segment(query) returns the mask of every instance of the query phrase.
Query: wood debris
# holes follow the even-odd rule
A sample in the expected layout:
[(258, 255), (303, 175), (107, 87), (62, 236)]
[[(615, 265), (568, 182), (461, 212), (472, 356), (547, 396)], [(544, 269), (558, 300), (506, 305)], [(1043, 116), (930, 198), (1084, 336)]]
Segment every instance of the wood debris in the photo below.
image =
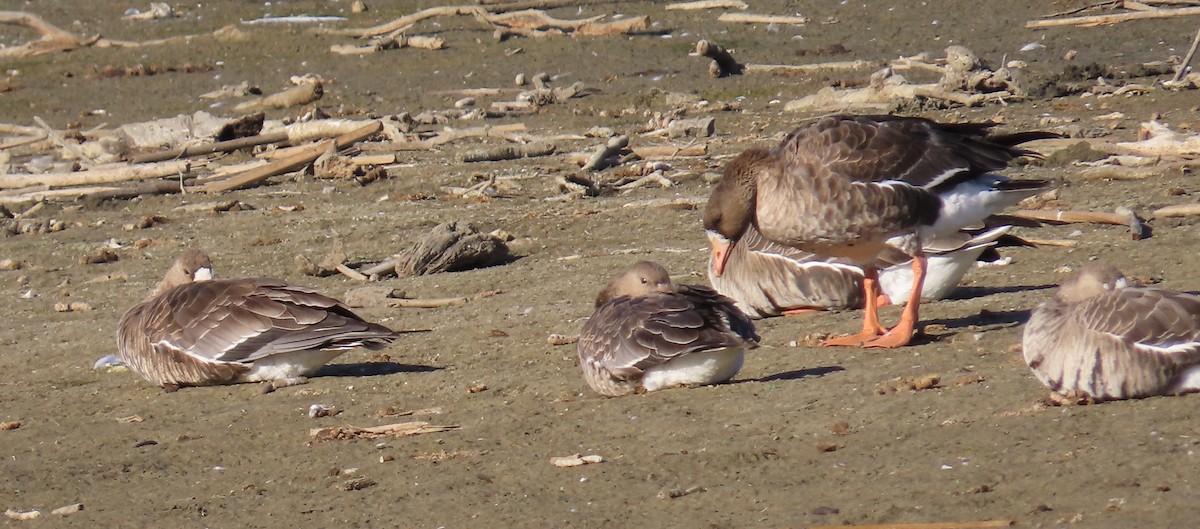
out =
[(18, 521), (23, 521), (40, 519), (42, 517), (42, 513), (37, 510), (21, 511), (9, 508), (5, 510), (5, 515), (8, 519)]
[(435, 425), (422, 421), (414, 421), (370, 427), (341, 426), (313, 428), (308, 431), (314, 442), (323, 442), (335, 440), (397, 438), (430, 433), (437, 433), (461, 429), (460, 425)]
[(738, 62), (729, 51), (717, 44), (707, 40), (699, 40), (690, 55), (705, 57), (713, 60), (709, 66), (709, 73), (714, 77), (723, 77), (748, 73), (787, 74), (806, 74), (822, 71), (835, 71), (856, 70), (877, 67), (877, 63), (862, 60), (844, 61), (795, 65), (765, 64), (743, 64)]
[[(1146, 10), (1134, 10), (1124, 13), (1058, 18), (1052, 18), (1028, 21), (1025, 25), (1025, 29), (1039, 29), (1064, 26), (1091, 27), (1110, 25), (1132, 20), (1141, 20), (1200, 15), (1200, 6), (1170, 9), (1164, 8), (1154, 8)], [(1128, 6), (1132, 2), (1113, 2), (1114, 5)]]
[[(384, 262), (391, 263), (393, 273), (401, 277), (460, 271), (500, 264), (509, 258), (509, 251), (505, 242), (492, 233), (483, 233), (469, 223), (449, 222), (438, 225), (428, 233)], [(363, 273), (380, 276), (387, 275), (382, 263)]]
[(593, 454), (587, 455), (574, 454), (569, 456), (556, 456), (550, 458), (551, 464), (557, 467), (572, 467), (598, 463), (604, 460), (602, 456)]
[[(958, 45), (946, 48), (946, 57), (934, 62), (922, 55), (898, 60), (872, 75), (866, 87), (843, 89), (827, 87), (814, 94), (787, 103), (784, 110), (810, 112), (861, 111), (877, 112), (891, 110), (902, 101), (929, 100), (948, 105), (975, 106), (1025, 98), (1026, 92), (1014, 79), (1007, 67), (990, 69), (969, 49)], [(912, 83), (898, 72), (913, 69), (939, 74), (940, 80), (932, 83)]]

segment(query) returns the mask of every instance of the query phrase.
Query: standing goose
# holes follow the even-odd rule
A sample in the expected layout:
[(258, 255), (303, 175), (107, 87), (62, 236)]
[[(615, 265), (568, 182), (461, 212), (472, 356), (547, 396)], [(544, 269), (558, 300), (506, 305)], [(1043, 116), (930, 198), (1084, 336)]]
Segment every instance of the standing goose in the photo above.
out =
[(1064, 395), (1079, 394), (1097, 401), (1136, 398), (1200, 391), (1200, 296), (1152, 287), (1131, 286), (1117, 269), (1106, 265), (1090, 264), (1060, 285), (1053, 298), (1035, 307), (1024, 330), (1022, 344), (1024, 358), (1038, 379), (1054, 391)]
[[(825, 341), (826, 346), (898, 347), (909, 343), (915, 328), (927, 264), (922, 241), (953, 233), (1048, 187), (1047, 181), (1013, 181), (991, 172), (1005, 167), (1014, 158), (1035, 153), (1014, 146), (1027, 141), (1056, 136), (1052, 133), (1030, 132), (1011, 135), (987, 135), (991, 124), (942, 124), (927, 119), (890, 116), (835, 115), (816, 119), (798, 127), (775, 149), (749, 149), (731, 161), (709, 199), (703, 219), (712, 250), (714, 275), (723, 276), (730, 254), (752, 225), (768, 240), (803, 251), (845, 259), (863, 269), (864, 321), (861, 333)], [(897, 326), (888, 332), (880, 325), (877, 312), (879, 287), (876, 259), (890, 245), (912, 256), (913, 287)]]
[[(765, 240), (752, 225), (731, 250), (722, 276), (715, 275), (711, 257), (708, 268), (709, 280), (716, 291), (735, 300), (739, 309), (753, 318), (759, 318), (824, 310), (838, 310), (863, 307), (863, 271), (860, 267)], [(928, 256), (928, 271), (920, 298), (925, 301), (941, 299), (955, 289), (963, 277), (981, 255), (1009, 230), (1009, 226), (1000, 226), (975, 235), (963, 232), (933, 244), (926, 244), (923, 250)], [(913, 283), (910, 257), (900, 254), (894, 263), (890, 261), (894, 256), (882, 256), (879, 263), (880, 306), (891, 304), (893, 300), (904, 300), (909, 297)]]
[(577, 348), (585, 381), (595, 391), (608, 397), (680, 386), (712, 384), (730, 380), (741, 369), (745, 349), (757, 347), (759, 339), (750, 320), (735, 307), (733, 301), (703, 286), (673, 285), (666, 270), (658, 263), (643, 261), (634, 265), (611, 281), (596, 299), (594, 312), (582, 329)]
[(398, 334), (383, 326), (364, 321), (336, 300), (304, 287), (291, 286), (279, 279), (259, 278), (212, 279), (211, 261), (204, 253), (188, 248), (176, 259), (159, 285), (148, 298), (129, 309), (120, 320), (117, 336), (118, 356), (128, 367), (148, 381), (172, 391), (179, 387), (269, 381), (268, 390), (305, 382), (305, 377), (354, 346), (378, 350), (395, 340)]

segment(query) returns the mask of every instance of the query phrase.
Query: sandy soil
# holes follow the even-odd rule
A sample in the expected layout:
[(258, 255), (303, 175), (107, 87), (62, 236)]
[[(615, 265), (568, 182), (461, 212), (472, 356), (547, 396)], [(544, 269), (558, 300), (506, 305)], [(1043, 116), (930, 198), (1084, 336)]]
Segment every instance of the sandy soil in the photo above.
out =
[[(501, 163), (457, 164), (452, 150), (404, 154), (390, 178), (365, 186), (300, 179), (231, 194), (257, 210), (210, 215), (174, 209), (210, 197), (176, 196), (49, 206), (41, 215), (69, 223), (62, 233), (8, 237), (0, 247), (0, 258), (20, 259), (26, 269), (0, 272), (8, 324), (0, 327), (0, 421), (21, 421), (19, 429), (0, 432), (0, 508), (41, 509), (50, 520), (2, 524), (101, 527), (282, 527), (335, 525), (353, 527), (764, 527), (1011, 519), (1023, 527), (1185, 527), (1195, 523), (1198, 427), (1196, 397), (1158, 398), (1071, 408), (1039, 407), (1045, 393), (1015, 352), (1022, 321), (1071, 267), (1098, 257), (1172, 289), (1199, 289), (1193, 220), (1154, 220), (1154, 237), (1136, 242), (1119, 226), (1075, 226), (1041, 229), (1034, 237), (1078, 239), (1075, 248), (1005, 249), (1013, 264), (974, 270), (954, 299), (922, 307), (930, 336), (914, 346), (887, 352), (788, 345), (810, 333), (849, 332), (857, 326), (858, 312), (766, 320), (758, 326), (764, 341), (732, 384), (611, 399), (591, 395), (580, 380), (573, 347), (547, 345), (548, 333), (576, 334), (604, 281), (637, 259), (658, 259), (682, 282), (704, 282), (705, 247), (697, 210), (623, 208), (634, 199), (706, 196), (723, 159), (750, 145), (769, 145), (805, 116), (782, 113), (780, 105), (854, 73), (808, 78), (757, 75), (714, 80), (688, 51), (700, 37), (716, 40), (750, 63), (793, 63), (852, 59), (883, 60), (962, 43), (995, 64), (1006, 57), (1030, 64), (1022, 74), (1031, 85), (1064, 70), (1063, 53), (1078, 49), (1074, 63), (1124, 64), (1184, 53), (1196, 19), (1131, 22), (1107, 28), (1026, 31), (1024, 21), (1084, 3), (1020, 1), (990, 4), (962, 0), (815, 2), (753, 1), (753, 12), (809, 15), (815, 22), (796, 28), (718, 23), (714, 12), (666, 12), (659, 3), (595, 3), (553, 11), (561, 17), (611, 13), (650, 14), (664, 36), (493, 41), (490, 32), (468, 19), (437, 19), (413, 30), (446, 37), (449, 50), (396, 50), (359, 58), (334, 57), (327, 48), (346, 39), (313, 36), (303, 27), (245, 27), (250, 40), (226, 44), (199, 37), (188, 46), (82, 50), (5, 64), (17, 89), (0, 95), (0, 122), (30, 124), (36, 114), (57, 127), (126, 123), (207, 109), (196, 95), (245, 80), (274, 92), (291, 74), (314, 73), (332, 81), (320, 106), (336, 113), (381, 115), (449, 107), (457, 97), (436, 90), (511, 86), (514, 74), (544, 72), (600, 89), (599, 93), (520, 119), (538, 134), (579, 133), (596, 124), (631, 132), (646, 122), (642, 109), (663, 108), (664, 92), (690, 92), (740, 109), (720, 112), (711, 157), (675, 163), (678, 187), (562, 203), (545, 201), (566, 164), (562, 156)], [(447, 219), (510, 231), (518, 260), (500, 267), (386, 282), (416, 297), (457, 296), (499, 288), (505, 293), (462, 306), (433, 309), (363, 309), (362, 315), (399, 329), (434, 328), (432, 333), (407, 335), (388, 351), (392, 362), (367, 363), (367, 353), (349, 353), (307, 385), (260, 396), (254, 386), (188, 389), (168, 395), (126, 373), (94, 373), (93, 361), (116, 350), (112, 336), (120, 313), (142, 297), (181, 248), (193, 245), (210, 253), (223, 275), (273, 275), (341, 296), (353, 283), (343, 277), (302, 277), (292, 262), (297, 253), (322, 257), (339, 238), (356, 259), (378, 259)], [(107, 1), (12, 4), (5, 9), (31, 9), (76, 33), (136, 40), (207, 31), (267, 14), (347, 14), (354, 25), (369, 26), (435, 3), (372, 1), (369, 13), (349, 16), (349, 1), (202, 2), (180, 5), (181, 19), (144, 23), (119, 20), (132, 3)], [(1128, 140), (1153, 112), (1172, 126), (1200, 127), (1196, 93), (1155, 93), (1127, 99), (1042, 98), (1001, 106), (920, 113), (943, 120), (1003, 119), (1012, 129), (1037, 128), (1043, 116), (1076, 118), (1083, 129)], [(1013, 175), (1060, 180), (1063, 208), (1107, 210), (1123, 205), (1144, 212), (1162, 205), (1194, 201), (1195, 176), (1170, 173), (1146, 181), (1084, 181), (1067, 165), (1015, 167)], [(401, 439), (310, 443), (309, 428), (350, 424), (368, 426), (409, 419), (379, 416), (386, 409), (427, 411), (415, 418), (462, 429)], [(381, 200), (468, 183), (478, 174), (518, 176), (519, 190), (487, 202)], [(214, 65), (212, 72), (103, 78), (98, 67)], [(931, 373), (942, 379), (934, 389), (881, 394), (877, 389)], [(83, 266), (78, 259), (114, 239), (123, 245), (116, 263)], [(604, 463), (572, 468), (553, 467), (550, 456), (600, 453)], [(171, 222), (131, 233), (121, 228), (147, 214), (164, 214)], [(335, 417), (309, 419), (307, 409), (316, 402), (345, 410)], [(87, 301), (92, 312), (54, 312), (55, 302)], [(77, 501), (85, 510), (64, 518), (47, 511)], [(30, 35), (3, 27), (0, 42), (16, 44)], [(343, 491), (357, 477), (375, 485)], [(284, 213), (274, 206), (297, 203), (304, 210)], [(130, 247), (139, 238), (153, 239), (145, 250)], [(847, 53), (820, 53), (836, 43)], [(111, 273), (127, 279), (90, 282)], [(1193, 194), (1170, 197), (1169, 186)], [(1045, 46), (1019, 53), (1031, 41)]]

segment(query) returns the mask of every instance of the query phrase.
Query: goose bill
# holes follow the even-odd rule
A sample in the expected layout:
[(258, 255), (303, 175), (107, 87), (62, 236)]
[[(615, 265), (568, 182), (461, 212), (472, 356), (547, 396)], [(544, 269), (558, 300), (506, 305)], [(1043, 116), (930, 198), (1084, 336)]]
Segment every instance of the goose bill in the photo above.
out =
[(712, 255), (712, 263), (714, 275), (718, 277), (722, 275), (732, 250), (734, 243), (720, 234), (712, 231), (708, 231), (707, 236), (711, 247)]

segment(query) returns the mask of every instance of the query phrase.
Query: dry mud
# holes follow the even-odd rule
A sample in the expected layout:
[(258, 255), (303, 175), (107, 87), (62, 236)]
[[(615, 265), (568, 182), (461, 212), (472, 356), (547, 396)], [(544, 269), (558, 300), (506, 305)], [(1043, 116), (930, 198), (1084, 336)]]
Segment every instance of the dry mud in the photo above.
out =
[[(274, 92), (290, 74), (315, 73), (331, 81), (321, 107), (354, 116), (451, 107), (450, 89), (511, 86), (515, 74), (545, 72), (599, 91), (520, 119), (539, 135), (579, 133), (596, 124), (629, 131), (645, 123), (644, 109), (664, 108), (664, 92), (688, 92), (739, 107), (720, 113), (709, 157), (675, 162), (678, 187), (554, 203), (553, 175), (569, 169), (561, 157), (465, 165), (454, 162), (454, 151), (406, 153), (390, 177), (367, 186), (300, 179), (230, 194), (258, 209), (212, 215), (174, 209), (212, 198), (181, 195), (49, 207), (40, 214), (67, 222), (64, 232), (4, 238), (0, 256), (26, 262), (23, 270), (0, 272), (6, 324), (0, 327), (0, 420), (22, 424), (0, 434), (0, 508), (43, 510), (42, 522), (2, 521), (10, 526), (171, 527), (771, 527), (1013, 519), (1021, 527), (1187, 527), (1195, 524), (1200, 423), (1194, 395), (1055, 409), (1037, 405), (1045, 392), (1015, 353), (1022, 321), (1064, 276), (1063, 270), (1098, 257), (1169, 288), (1198, 289), (1195, 220), (1156, 219), (1152, 238), (1134, 242), (1120, 226), (1050, 227), (1025, 235), (1078, 240), (1073, 248), (1005, 249), (1011, 265), (973, 270), (955, 298), (921, 307), (930, 335), (913, 346), (889, 351), (811, 348), (791, 343), (811, 333), (848, 332), (857, 327), (856, 311), (767, 320), (758, 325), (764, 341), (732, 384), (610, 399), (593, 396), (582, 384), (572, 346), (548, 346), (547, 334), (578, 332), (602, 283), (636, 259), (658, 259), (682, 282), (704, 282), (705, 244), (696, 210), (623, 207), (636, 199), (707, 196), (705, 175), (745, 147), (771, 144), (806, 116), (782, 112), (780, 105), (853, 73), (811, 77), (752, 75), (714, 80), (688, 51), (700, 37), (715, 40), (749, 63), (792, 63), (856, 59), (881, 61), (961, 43), (993, 63), (1019, 58), (1030, 66), (1021, 73), (1031, 86), (1064, 71), (1064, 52), (1078, 50), (1074, 64), (1125, 64), (1183, 54), (1195, 29), (1195, 18), (1129, 22), (1112, 27), (1025, 30), (1024, 21), (1084, 3), (934, 1), (771, 2), (753, 2), (753, 12), (809, 15), (814, 22), (800, 27), (724, 24), (711, 12), (666, 12), (659, 3), (585, 3), (551, 12), (565, 18), (598, 14), (649, 14), (661, 36), (492, 40), (491, 31), (468, 19), (436, 18), (413, 30), (447, 38), (446, 51), (399, 50), (349, 59), (327, 49), (348, 39), (310, 35), (307, 27), (245, 26), (250, 40), (128, 49), (86, 49), (9, 63), (16, 89), (0, 95), (0, 122), (30, 124), (36, 114), (57, 127), (115, 125), (213, 108), (196, 95), (245, 80)], [(392, 361), (368, 363), (367, 353), (349, 353), (307, 385), (260, 396), (254, 386), (199, 388), (166, 394), (126, 373), (94, 373), (93, 361), (115, 350), (113, 334), (120, 313), (143, 296), (182, 247), (207, 250), (223, 275), (273, 275), (340, 296), (354, 284), (344, 277), (302, 277), (292, 262), (297, 253), (320, 258), (340, 239), (354, 259), (378, 259), (448, 219), (511, 232), (517, 260), (499, 267), (386, 282), (414, 297), (459, 296), (498, 288), (505, 293), (460, 306), (431, 309), (362, 309), (362, 315), (398, 329), (432, 328), (434, 332), (406, 335), (387, 352)], [(131, 2), (9, 2), (5, 9), (29, 9), (78, 34), (133, 40), (203, 32), (268, 14), (346, 14), (354, 26), (372, 25), (436, 4), (376, 1), (366, 14), (349, 14), (349, 1), (201, 2), (178, 6), (182, 19), (137, 23), (120, 20)], [(1174, 127), (1200, 128), (1197, 94), (1157, 92), (1131, 98), (1041, 98), (973, 109), (905, 111), (950, 120), (1002, 119), (1013, 129), (1036, 128), (1044, 116), (1078, 119), (1077, 125), (1127, 141), (1153, 112)], [(1063, 209), (1151, 208), (1195, 200), (1196, 177), (1175, 172), (1140, 181), (1085, 181), (1069, 165), (1016, 166), (1010, 174), (1060, 181)], [(411, 418), (462, 429), (401, 439), (310, 442), (309, 428), (350, 424), (362, 427), (410, 419), (379, 416), (387, 410), (438, 410)], [(489, 174), (518, 177), (519, 188), (487, 202), (379, 199), (427, 193)], [(140, 65), (213, 65), (212, 72), (107, 78), (98, 69)], [(78, 260), (114, 239), (122, 245), (117, 263), (84, 266)], [(941, 378), (936, 388), (880, 394), (879, 388), (933, 373)], [(558, 469), (549, 458), (577, 453), (603, 455), (600, 464)], [(171, 221), (131, 233), (121, 227), (150, 213)], [(308, 418), (314, 402), (343, 409), (336, 417)], [(91, 312), (54, 312), (55, 302), (85, 301)], [(50, 515), (50, 509), (79, 501), (85, 510), (68, 516)], [(3, 27), (0, 38), (13, 45), (30, 35)], [(140, 237), (154, 242), (142, 250), (129, 246)], [(1170, 186), (1193, 194), (1171, 197)]]

